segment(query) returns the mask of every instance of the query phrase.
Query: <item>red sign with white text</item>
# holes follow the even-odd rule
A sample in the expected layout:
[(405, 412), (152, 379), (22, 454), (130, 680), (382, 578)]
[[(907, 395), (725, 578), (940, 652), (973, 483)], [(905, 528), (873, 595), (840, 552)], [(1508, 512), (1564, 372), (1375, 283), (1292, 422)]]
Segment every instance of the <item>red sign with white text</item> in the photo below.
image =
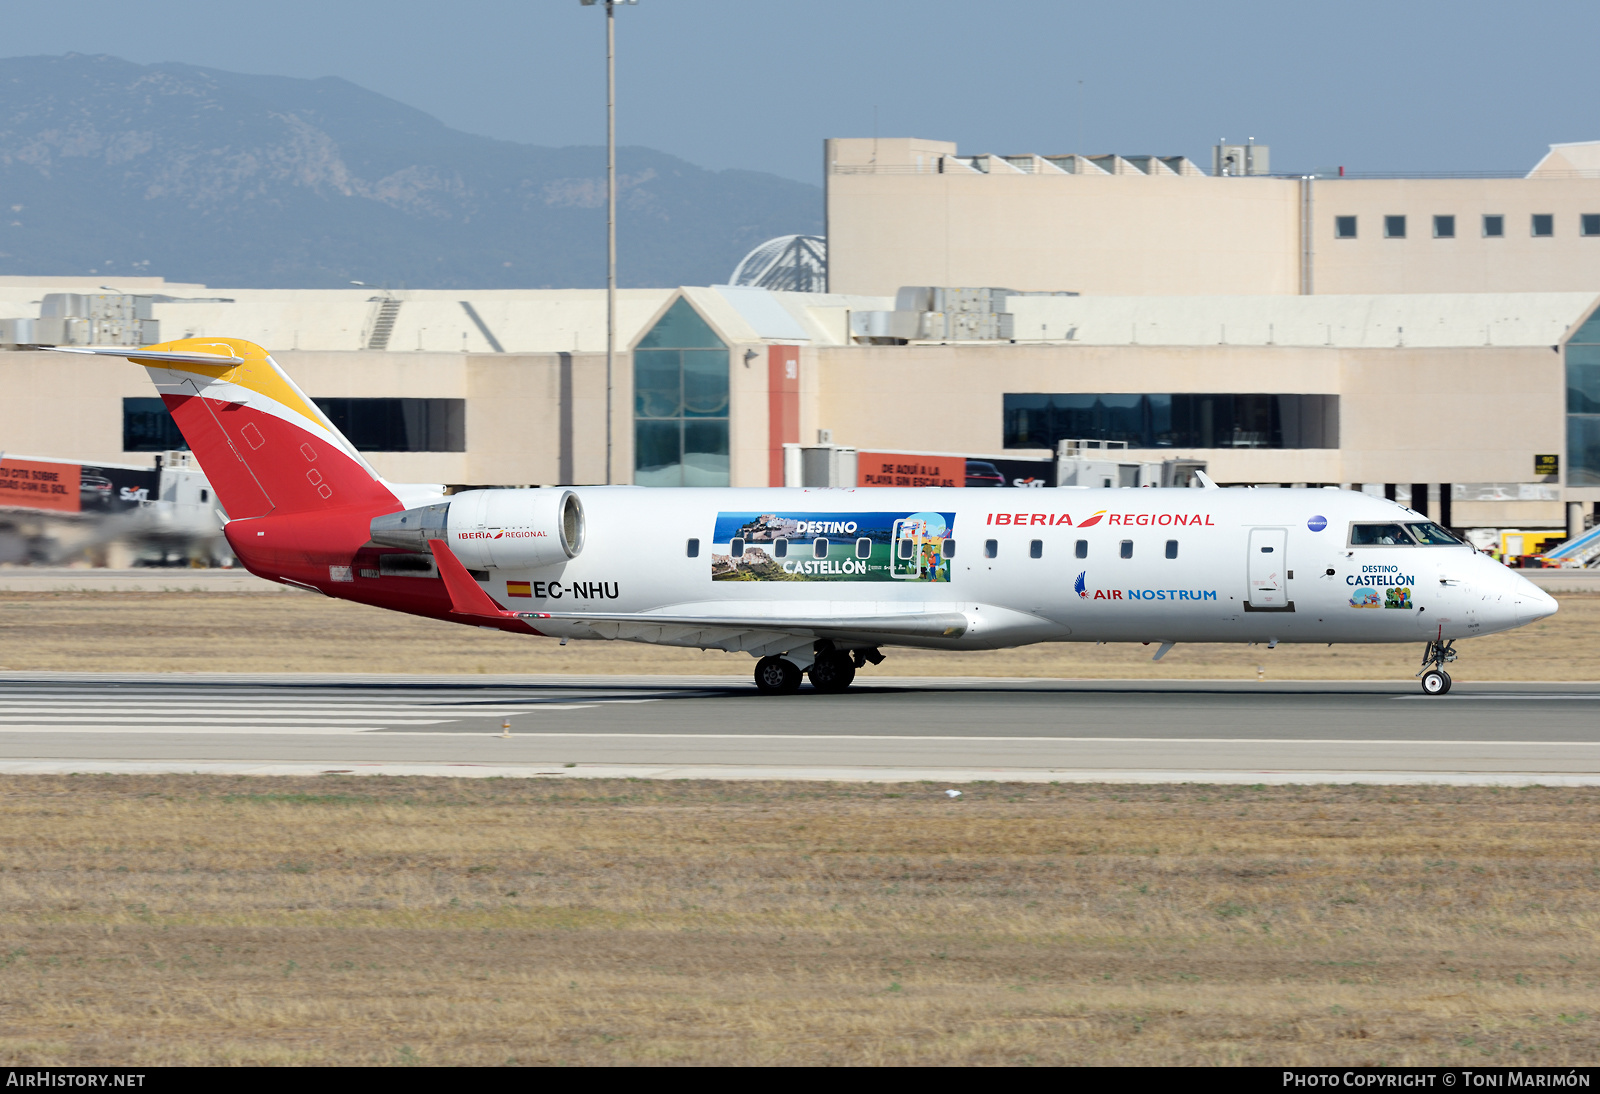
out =
[[(0, 507), (22, 508), (76, 513), (82, 510), (81, 496), (83, 483), (81, 464), (49, 463), (0, 458)], [(107, 480), (104, 484), (109, 491), (110, 484)]]

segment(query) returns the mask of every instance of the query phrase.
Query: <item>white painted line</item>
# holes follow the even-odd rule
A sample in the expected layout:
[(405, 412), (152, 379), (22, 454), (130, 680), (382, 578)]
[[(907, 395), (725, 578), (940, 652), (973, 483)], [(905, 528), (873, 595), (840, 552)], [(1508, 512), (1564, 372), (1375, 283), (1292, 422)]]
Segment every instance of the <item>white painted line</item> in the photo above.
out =
[(784, 734), (647, 733), (559, 731), (539, 729), (523, 731), (525, 738), (657, 740), (723, 740), (772, 742), (805, 741), (960, 742), (965, 743), (1212, 744), (1309, 745), (1383, 745), (1406, 746), (1428, 745), (1518, 747), (1537, 745), (1555, 747), (1600, 747), (1600, 740), (1556, 741), (1504, 741), (1460, 739), (1344, 739), (1234, 737), (1230, 738), (1174, 737), (1106, 737), (927, 735)]
[[(106, 705), (66, 704), (57, 707), (10, 707), (0, 703), (0, 718), (20, 718), (44, 715), (52, 718), (61, 715), (84, 718), (101, 713), (143, 718), (224, 716), (275, 717), (349, 715), (364, 715), (369, 718), (468, 718), (497, 718), (503, 715), (524, 715), (538, 712), (538, 707), (509, 707), (503, 710), (452, 710), (448, 707), (296, 707), (238, 704), (231, 707), (177, 707), (171, 704), (145, 705), (124, 702)], [(550, 704), (545, 710), (587, 710), (595, 704)]]
[[(1595, 694), (1514, 694), (1466, 693), (1452, 696), (1443, 703), (1450, 703), (1464, 701), (1577, 701), (1594, 702), (1600, 697)], [(1430, 701), (1439, 702), (1442, 697), (1420, 694), (1394, 696), (1390, 699), (1397, 701)]]
[[(199, 725), (142, 725), (109, 723), (43, 724), (0, 725), (0, 735), (35, 733), (43, 734), (102, 733), (157, 735), (171, 734), (254, 735), (351, 735), (375, 733), (392, 728), (393, 723), (322, 724), (311, 722), (289, 725), (222, 724), (210, 723)], [(460, 737), (459, 733), (425, 733), (423, 735)]]

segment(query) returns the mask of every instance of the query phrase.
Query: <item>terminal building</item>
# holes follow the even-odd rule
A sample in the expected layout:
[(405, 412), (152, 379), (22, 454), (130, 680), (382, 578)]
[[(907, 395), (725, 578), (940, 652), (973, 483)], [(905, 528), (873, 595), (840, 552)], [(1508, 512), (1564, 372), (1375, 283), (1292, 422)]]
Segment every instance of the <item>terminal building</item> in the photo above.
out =
[(933, 466), (947, 453), (1000, 465), (1102, 450), (1112, 462), (1202, 464), (1223, 485), (1336, 485), (1391, 495), (1456, 528), (1545, 530), (1558, 538), (1592, 520), (1600, 482), (1600, 145), (1559, 146), (1525, 179), (1406, 179), (1219, 177), (1180, 157), (962, 156), (941, 141), (829, 141), (827, 292), (724, 285), (622, 290), (608, 404), (603, 290), (264, 290), (97, 278), (0, 278), (0, 450), (132, 465), (182, 445), (142, 371), (124, 361), (38, 352), (38, 344), (126, 344), (231, 334), (261, 343), (389, 478), (460, 486), (622, 483), (643, 486), (869, 485), (870, 455)]

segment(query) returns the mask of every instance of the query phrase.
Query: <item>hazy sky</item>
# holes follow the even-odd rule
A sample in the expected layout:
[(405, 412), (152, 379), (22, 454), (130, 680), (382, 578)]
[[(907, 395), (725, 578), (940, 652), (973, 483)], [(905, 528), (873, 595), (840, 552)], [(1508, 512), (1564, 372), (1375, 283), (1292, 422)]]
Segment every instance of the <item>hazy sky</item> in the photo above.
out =
[[(743, 167), (819, 183), (822, 138), (879, 134), (956, 140), (963, 152), (1183, 153), (1209, 167), (1209, 146), (1221, 137), (1269, 143), (1277, 172), (1344, 164), (1350, 170), (1526, 170), (1551, 142), (1600, 139), (1600, 4), (1593, 0), (1344, 0), (1340, 3), (1138, 0), (1095, 4), (937, 0), (645, 0), (618, 9), (619, 143), (651, 146), (709, 168)], [(571, 0), (499, 0), (235, 3), (230, 0), (75, 0), (70, 12), (45, 4), (7, 6), (4, 50), (8, 54), (110, 53), (136, 62), (179, 61), (239, 71), (307, 77), (337, 75), (431, 113), (453, 127), (495, 137), (547, 146), (604, 142), (604, 10)]]

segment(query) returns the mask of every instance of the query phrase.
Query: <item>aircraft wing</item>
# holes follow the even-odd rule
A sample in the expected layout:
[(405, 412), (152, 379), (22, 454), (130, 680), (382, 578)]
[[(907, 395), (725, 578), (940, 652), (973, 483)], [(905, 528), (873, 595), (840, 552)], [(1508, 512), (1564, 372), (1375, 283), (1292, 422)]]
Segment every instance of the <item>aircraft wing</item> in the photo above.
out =
[(959, 637), (968, 629), (968, 619), (960, 613), (904, 613), (870, 616), (787, 616), (683, 615), (648, 613), (518, 612), (514, 615), (536, 627), (545, 622), (566, 624), (563, 631), (578, 625), (590, 633), (571, 636), (631, 640), (657, 644), (741, 651), (757, 655), (784, 652), (819, 638), (883, 644), (914, 637)]
[(967, 617), (959, 612), (901, 613), (867, 616), (770, 616), (677, 615), (651, 613), (518, 612), (518, 618), (585, 624), (593, 629), (648, 626), (713, 630), (756, 630), (808, 634), (829, 638), (918, 637), (961, 637), (969, 627)]

